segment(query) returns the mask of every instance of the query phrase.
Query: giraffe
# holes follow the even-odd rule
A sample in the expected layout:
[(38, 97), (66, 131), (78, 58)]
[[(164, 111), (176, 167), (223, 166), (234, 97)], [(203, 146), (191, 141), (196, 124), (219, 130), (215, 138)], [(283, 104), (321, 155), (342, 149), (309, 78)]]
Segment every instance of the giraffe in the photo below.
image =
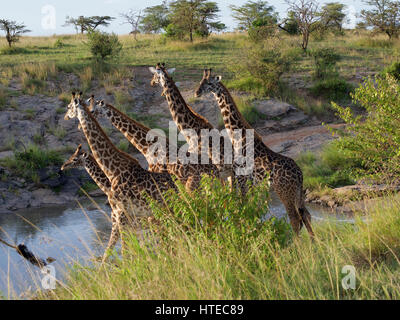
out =
[(212, 164), (200, 164), (183, 163), (179, 161), (170, 161), (169, 151), (170, 147), (169, 138), (157, 136), (157, 141), (156, 150), (152, 150), (152, 146), (155, 145), (151, 138), (151, 129), (145, 126), (139, 122), (133, 119), (110, 104), (104, 102), (104, 100), (94, 102), (94, 95), (89, 100), (91, 101), (92, 113), (95, 118), (102, 117), (108, 119), (112, 124), (116, 128), (126, 137), (128, 141), (140, 151), (145, 157), (149, 165), (149, 171), (162, 173), (164, 172), (176, 176), (178, 180), (182, 182), (185, 186), (187, 191), (193, 191), (199, 187), (202, 174), (214, 175), (218, 172), (217, 168)]
[[(170, 75), (175, 71), (175, 68), (167, 70), (163, 64), (158, 63), (156, 67), (148, 68), (153, 75), (150, 85), (153, 86), (160, 85), (163, 90), (161, 95), (165, 97), (168, 103), (169, 109), (173, 119), (179, 130), (181, 131), (190, 147), (189, 150), (196, 152), (201, 155), (202, 151), (201, 138), (203, 130), (211, 132), (216, 130), (208, 120), (193, 110), (185, 101), (175, 83)], [(225, 139), (222, 135), (220, 136), (218, 131), (219, 148), (213, 147), (212, 143), (208, 143), (206, 151), (209, 157), (219, 170), (221, 179), (233, 179), (233, 168), (225, 159), (225, 145), (230, 144), (226, 147), (231, 147), (229, 139)], [(241, 179), (240, 188), (244, 193), (245, 185), (245, 180)], [(195, 140), (190, 133), (195, 133)], [(230, 181), (231, 185), (232, 188), (232, 181)]]
[(77, 96), (73, 91), (71, 101), (67, 108), (64, 120), (78, 118), (82, 130), (87, 140), (95, 160), (110, 182), (111, 186), (111, 190), (109, 196), (112, 200), (110, 204), (112, 208), (112, 228), (110, 238), (107, 247), (103, 256), (103, 263), (106, 261), (108, 251), (114, 247), (119, 238), (122, 234), (123, 229), (130, 225), (133, 225), (137, 217), (150, 215), (151, 212), (147, 204), (146, 195), (163, 204), (163, 193), (170, 189), (176, 190), (176, 186), (169, 174), (149, 172), (141, 167), (138, 161), (129, 155), (116, 148), (109, 139), (89, 110), (87, 106), (81, 99), (81, 93)]
[(93, 156), (82, 149), (82, 144), (80, 144), (76, 150), (66, 162), (62, 165), (61, 170), (63, 171), (69, 169), (75, 168), (84, 167), (90, 176), (93, 180), (104, 193), (108, 196), (111, 194), (111, 184), (109, 180), (97, 163)]
[[(311, 216), (304, 204), (303, 178), (302, 171), (293, 159), (277, 153), (273, 151), (265, 145), (260, 136), (254, 131), (254, 182), (258, 182), (264, 179), (269, 175), (271, 185), (285, 207), (295, 234), (299, 234), (301, 228), (304, 223), (310, 235), (313, 236), (313, 231), (311, 225)], [(204, 94), (211, 92), (217, 101), (219, 107), (223, 118), (224, 124), (230, 136), (233, 145), (235, 145), (237, 139), (243, 140), (245, 130), (254, 130), (244, 118), (238, 109), (231, 95), (221, 81), (221, 76), (211, 76), (211, 69), (205, 69), (202, 79), (198, 88), (195, 92), (195, 96), (199, 97)], [(240, 136), (232, 134), (236, 130), (242, 131)], [(242, 141), (241, 146), (246, 144)]]

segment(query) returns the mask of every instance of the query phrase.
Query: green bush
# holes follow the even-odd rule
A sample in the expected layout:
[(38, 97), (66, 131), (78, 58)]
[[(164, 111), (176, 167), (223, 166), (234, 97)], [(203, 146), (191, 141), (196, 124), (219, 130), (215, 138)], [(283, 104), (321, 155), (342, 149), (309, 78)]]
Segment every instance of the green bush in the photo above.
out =
[(289, 70), (295, 58), (291, 50), (282, 47), (281, 42), (278, 37), (274, 37), (266, 41), (262, 41), (244, 49), (244, 53), (243, 62), (237, 64), (233, 64), (232, 68), (237, 78), (232, 81), (240, 83), (242, 79), (248, 79), (252, 78), (253, 80), (249, 82), (247, 80), (247, 86), (250, 82), (255, 85), (256, 89), (261, 85), (263, 94), (269, 95), (277, 92), (280, 85), (280, 79), (283, 74)]
[(323, 148), (320, 154), (316, 154), (311, 152), (302, 153), (296, 161), (302, 169), (304, 177), (304, 188), (311, 190), (320, 189), (324, 187), (334, 188), (354, 184), (355, 182), (355, 177), (353, 173), (354, 168), (357, 168), (361, 166), (360, 161), (351, 157), (352, 155), (338, 146), (336, 142), (332, 142)]
[(2, 165), (6, 166), (10, 169), (16, 174), (21, 176), (25, 178), (32, 179), (32, 176), (34, 176), (37, 170), (53, 165), (62, 165), (62, 160), (61, 155), (57, 151), (39, 148), (37, 145), (30, 145), (23, 151), (17, 151), (14, 153), (14, 157), (1, 160)]
[(261, 235), (268, 236), (270, 242), (285, 246), (290, 238), (291, 230), (286, 222), (274, 219), (265, 222), (261, 220), (268, 211), (268, 188), (266, 182), (256, 187), (249, 186), (250, 190), (243, 199), (240, 192), (231, 192), (228, 184), (223, 185), (220, 180), (204, 177), (201, 186), (195, 194), (188, 194), (182, 185), (179, 185), (179, 193), (171, 192), (165, 195), (165, 201), (168, 205), (169, 213), (167, 214), (165, 208), (151, 201), (151, 205), (156, 219), (160, 221), (161, 228), (159, 234), (165, 236), (163, 240), (168, 242), (172, 235), (191, 232), (201, 235), (213, 240), (217, 243), (236, 239), (238, 245), (242, 246)]
[(341, 59), (340, 55), (335, 52), (333, 48), (320, 48), (309, 51), (309, 55), (313, 58), (314, 62), (314, 79), (324, 79), (333, 76), (338, 75), (335, 69), (337, 62)]
[(311, 91), (314, 95), (318, 96), (322, 96), (328, 99), (337, 101), (342, 100), (348, 98), (353, 89), (354, 89), (352, 85), (345, 80), (341, 78), (333, 77), (335, 78), (330, 78), (318, 81), (312, 86)]
[(119, 55), (119, 54), (122, 49), (122, 45), (119, 40), (117, 35), (113, 33), (109, 34), (105, 32), (95, 31), (90, 31), (88, 34), (88, 40), (87, 44), (93, 56), (97, 59), (105, 60), (107, 58), (113, 58)]
[(53, 47), (56, 48), (61, 48), (65, 47), (65, 45), (62, 41), (61, 39), (57, 39), (54, 44)]
[(400, 80), (400, 62), (394, 62), (389, 66), (385, 68), (381, 74), (382, 75), (388, 74), (398, 80)]
[(183, 30), (174, 24), (170, 23), (166, 28), (165, 33), (165, 37), (169, 38), (174, 39), (182, 40), (184, 38), (185, 34), (184, 30)]
[(377, 176), (383, 179), (398, 179), (400, 172), (400, 132), (399, 128), (400, 110), (400, 85), (392, 76), (381, 77), (369, 78), (352, 94), (353, 102), (362, 106), (366, 112), (366, 116), (355, 116), (350, 107), (344, 108), (332, 102), (332, 106), (342, 120), (349, 125), (346, 131), (340, 135), (338, 142), (338, 146), (350, 154), (352, 158), (360, 159), (363, 167), (357, 171), (361, 175), (368, 175)]

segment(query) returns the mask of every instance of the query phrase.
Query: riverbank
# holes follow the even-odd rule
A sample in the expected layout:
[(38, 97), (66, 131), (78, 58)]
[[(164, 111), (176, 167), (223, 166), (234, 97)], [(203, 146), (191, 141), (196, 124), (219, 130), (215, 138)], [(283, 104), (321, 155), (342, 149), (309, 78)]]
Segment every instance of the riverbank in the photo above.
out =
[[(313, 224), (316, 238), (312, 242), (305, 230), (299, 238), (293, 237), (290, 227), (282, 220), (271, 220), (261, 224), (248, 218), (245, 207), (241, 207), (231, 198), (229, 208), (236, 207), (243, 229), (223, 218), (225, 209), (208, 206), (209, 224), (196, 224), (192, 219), (195, 215), (206, 213), (192, 210), (200, 203), (204, 204), (210, 200), (204, 197), (187, 203), (180, 201), (179, 210), (185, 210), (185, 221), (177, 215), (170, 216), (165, 212), (157, 211), (162, 220), (161, 229), (157, 229), (157, 244), (155, 248), (153, 235), (139, 242), (134, 236), (127, 238), (127, 251), (123, 259), (114, 254), (110, 262), (101, 268), (97, 265), (90, 267), (77, 264), (70, 271), (65, 283), (54, 291), (40, 293), (38, 299), (216, 299), (400, 299), (400, 266), (398, 258), (400, 251), (400, 203), (398, 198), (387, 198), (387, 204), (382, 204), (369, 208), (367, 221), (356, 218), (354, 224), (337, 223), (333, 220)], [(355, 281), (344, 281), (348, 288), (341, 282), (351, 271)], [(260, 213), (252, 204), (246, 203), (257, 217)], [(258, 228), (249, 228), (255, 222)]]

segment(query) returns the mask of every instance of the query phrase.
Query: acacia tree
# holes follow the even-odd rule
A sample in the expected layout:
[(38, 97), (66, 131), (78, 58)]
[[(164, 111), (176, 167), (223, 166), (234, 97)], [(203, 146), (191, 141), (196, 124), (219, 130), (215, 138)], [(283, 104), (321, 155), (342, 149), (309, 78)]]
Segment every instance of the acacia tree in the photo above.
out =
[(294, 20), (297, 22), (299, 32), (302, 36), (302, 48), (305, 52), (308, 46), (309, 40), (310, 35), (318, 28), (320, 23), (321, 17), (318, 4), (313, 0), (285, 0), (289, 7), (288, 12), (292, 11)]
[(75, 27), (76, 31), (80, 30), (82, 34), (86, 31), (92, 31), (96, 30), (97, 27), (102, 26), (109, 26), (112, 20), (116, 19), (115, 18), (110, 16), (90, 16), (92, 17), (79, 16), (78, 18), (74, 18), (67, 16), (66, 19), (64, 26), (72, 25)]
[(6, 39), (8, 43), (9, 47), (12, 47), (12, 44), (19, 41), (20, 36), (24, 33), (30, 32), (31, 31), (27, 29), (25, 25), (21, 23), (21, 24), (14, 21), (4, 19), (0, 19), (0, 29), (6, 32)]
[(328, 30), (332, 30), (333, 32), (342, 33), (343, 23), (345, 22), (346, 14), (344, 11), (347, 6), (338, 2), (332, 2), (326, 4), (322, 7), (320, 15), (321, 17), (321, 24), (324, 29)]
[(180, 34), (189, 34), (190, 41), (193, 42), (193, 34), (196, 32), (204, 36), (208, 36), (212, 30), (220, 30), (226, 27), (220, 22), (215, 20), (217, 17), (217, 13), (220, 11), (216, 3), (205, 0), (176, 0), (172, 2), (171, 1), (169, 9), (171, 13), (169, 17), (171, 22), (168, 28), (174, 30), (173, 32)]
[(123, 24), (130, 24), (132, 29), (133, 30), (129, 33), (133, 35), (135, 40), (137, 40), (137, 34), (140, 33), (140, 24), (143, 17), (140, 9), (138, 12), (131, 9), (130, 9), (128, 13), (121, 13), (120, 15), (124, 20)]
[(162, 4), (150, 7), (145, 8), (144, 11), (143, 17), (140, 22), (140, 29), (147, 33), (158, 33), (162, 30), (166, 29), (170, 22), (168, 17), (169, 13), (168, 6), (165, 0)]
[(259, 0), (257, 1), (247, 1), (244, 5), (240, 6), (231, 5), (229, 6), (232, 11), (232, 16), (238, 23), (238, 30), (247, 30), (251, 28), (256, 21), (270, 21), (276, 23), (278, 16), (273, 6), (269, 5), (266, 1)]
[(380, 32), (387, 34), (390, 39), (399, 37), (400, 31), (400, 1), (380, 0), (365, 0), (364, 2), (373, 8), (369, 10), (365, 10), (365, 9), (361, 11), (361, 17), (366, 26), (370, 26), (374, 28)]

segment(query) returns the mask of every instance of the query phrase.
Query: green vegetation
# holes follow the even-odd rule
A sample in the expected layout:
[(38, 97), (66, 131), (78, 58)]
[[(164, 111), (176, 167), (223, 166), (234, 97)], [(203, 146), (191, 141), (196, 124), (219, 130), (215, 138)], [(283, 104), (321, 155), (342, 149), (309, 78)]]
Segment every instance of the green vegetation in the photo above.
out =
[(383, 75), (388, 74), (398, 80), (400, 80), (400, 62), (394, 62), (389, 66), (384, 69), (382, 73)]
[(104, 60), (109, 57), (114, 58), (119, 55), (119, 54), (122, 49), (122, 44), (120, 43), (117, 35), (113, 33), (112, 34), (108, 34), (104, 32), (96, 31), (90, 31), (88, 34), (88, 39), (87, 44), (94, 58)]
[[(125, 234), (126, 250), (123, 259), (115, 253), (104, 267), (76, 265), (70, 270), (66, 285), (47, 293), (39, 293), (39, 299), (240, 299), (400, 299), (400, 276), (398, 258), (400, 251), (400, 203), (398, 198), (393, 198), (370, 210), (368, 223), (357, 217), (355, 224), (339, 224), (332, 222), (314, 223), (316, 236), (313, 242), (304, 231), (299, 239), (293, 238), (288, 223), (274, 218), (263, 222), (259, 219), (266, 213), (266, 197), (268, 193), (264, 186), (254, 189), (243, 201), (216, 182), (203, 181), (203, 191), (192, 197), (185, 193), (167, 195), (170, 210), (153, 205), (159, 223), (149, 225), (150, 230), (139, 240), (134, 234)], [(356, 290), (344, 290), (341, 284), (344, 275), (340, 272), (346, 264), (356, 267)]]
[(360, 160), (354, 159), (344, 150), (339, 149), (336, 142), (326, 145), (319, 154), (308, 152), (301, 154), (296, 161), (302, 169), (304, 178), (304, 188), (311, 190), (321, 190), (326, 187), (333, 188), (341, 186), (350, 185), (355, 183), (355, 178), (353, 171), (355, 168), (360, 167)]
[(356, 116), (349, 107), (343, 108), (332, 102), (332, 107), (336, 110), (339, 117), (346, 123), (350, 125), (346, 131), (342, 133), (338, 141), (338, 147), (342, 150), (346, 150), (353, 159), (360, 159), (362, 166), (357, 172), (360, 175), (368, 175), (379, 177), (379, 180), (385, 179), (396, 179), (400, 172), (400, 135), (399, 131), (400, 101), (400, 85), (395, 79), (388, 75), (383, 78), (379, 77), (369, 78), (365, 81), (363, 85), (356, 89), (353, 97), (354, 101), (359, 103), (366, 111), (366, 116)]
[(25, 151), (15, 151), (13, 157), (0, 160), (1, 165), (6, 167), (16, 174), (25, 178), (35, 181), (34, 177), (37, 175), (37, 170), (53, 165), (58, 165), (62, 164), (62, 158), (60, 154), (54, 150), (50, 150), (44, 149), (38, 146), (33, 144), (28, 146)]
[(78, 195), (82, 196), (86, 196), (89, 193), (98, 189), (100, 189), (99, 188), (96, 183), (90, 182), (85, 182), (78, 191)]
[(322, 150), (320, 154), (307, 153), (303, 154), (298, 158), (298, 162), (302, 169), (305, 177), (304, 184), (306, 188), (313, 190), (321, 190), (327, 187), (332, 188), (355, 183), (357, 180), (366, 178), (370, 181), (374, 181), (391, 183), (396, 180), (400, 172), (400, 163), (399, 152), (400, 148), (399, 123), (400, 106), (399, 93), (400, 85), (395, 79), (388, 75), (383, 77), (368, 78), (352, 95), (354, 102), (360, 104), (366, 111), (366, 115), (355, 115), (350, 107), (342, 107), (332, 102), (332, 107), (340, 118), (348, 125), (345, 130), (332, 130), (339, 138)]

